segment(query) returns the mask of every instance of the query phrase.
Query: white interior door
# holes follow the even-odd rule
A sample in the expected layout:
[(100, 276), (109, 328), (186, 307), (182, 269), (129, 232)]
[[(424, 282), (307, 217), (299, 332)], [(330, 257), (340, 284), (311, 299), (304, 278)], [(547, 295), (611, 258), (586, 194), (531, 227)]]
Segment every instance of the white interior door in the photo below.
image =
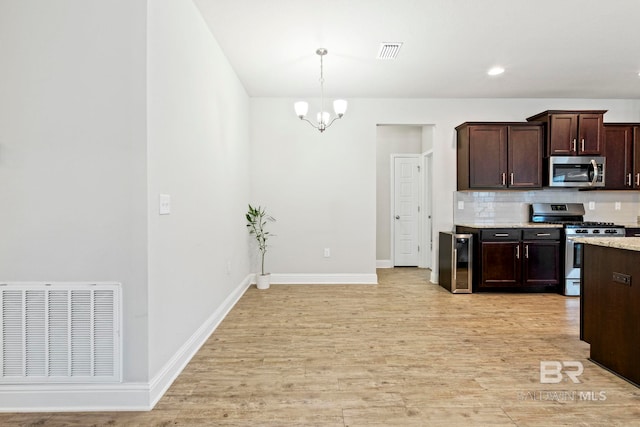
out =
[(394, 266), (419, 266), (419, 256), (419, 191), (419, 159), (416, 155), (412, 157), (394, 157), (394, 209), (393, 213), (394, 235)]

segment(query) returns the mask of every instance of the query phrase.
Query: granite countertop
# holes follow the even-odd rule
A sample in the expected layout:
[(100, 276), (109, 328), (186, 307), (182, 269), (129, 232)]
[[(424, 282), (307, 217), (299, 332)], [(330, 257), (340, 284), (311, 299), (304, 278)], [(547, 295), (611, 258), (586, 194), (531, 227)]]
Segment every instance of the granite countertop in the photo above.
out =
[(531, 222), (527, 222), (523, 223), (465, 223), (455, 224), (455, 226), (467, 227), (472, 228), (519, 228), (561, 228), (564, 226), (560, 224), (532, 223)]
[(640, 237), (592, 237), (588, 238), (582, 237), (572, 239), (574, 242), (614, 248), (621, 249), (636, 251), (640, 251)]

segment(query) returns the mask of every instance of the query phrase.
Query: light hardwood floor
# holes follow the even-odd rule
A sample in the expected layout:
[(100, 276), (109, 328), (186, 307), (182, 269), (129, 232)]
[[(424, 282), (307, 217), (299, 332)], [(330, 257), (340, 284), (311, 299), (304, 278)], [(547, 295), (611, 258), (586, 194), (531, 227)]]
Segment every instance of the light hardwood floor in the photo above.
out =
[[(277, 426), (537, 426), (574, 425), (591, 426), (640, 425), (640, 389), (588, 361), (588, 344), (579, 340), (579, 299), (552, 294), (488, 294), (454, 295), (427, 281), (427, 271), (413, 268), (378, 270), (380, 285), (318, 286), (275, 285), (265, 292), (250, 288), (152, 411), (139, 413), (0, 414), (0, 425), (88, 426), (93, 425), (160, 426), (164, 425)], [(567, 380), (557, 384), (540, 384), (540, 361), (581, 361), (585, 367), (579, 385)]]

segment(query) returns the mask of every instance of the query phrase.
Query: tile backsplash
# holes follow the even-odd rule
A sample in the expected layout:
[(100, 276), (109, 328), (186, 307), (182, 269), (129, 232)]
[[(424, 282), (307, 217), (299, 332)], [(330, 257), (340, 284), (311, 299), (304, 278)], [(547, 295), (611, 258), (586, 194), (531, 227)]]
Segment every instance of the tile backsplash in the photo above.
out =
[(454, 194), (454, 224), (478, 224), (525, 223), (529, 221), (529, 204), (538, 202), (549, 203), (583, 203), (585, 207), (585, 221), (607, 221), (630, 226), (638, 223), (638, 218), (640, 214), (640, 192), (632, 191), (581, 191), (573, 189), (545, 189), (533, 191), (478, 191), (459, 191)]

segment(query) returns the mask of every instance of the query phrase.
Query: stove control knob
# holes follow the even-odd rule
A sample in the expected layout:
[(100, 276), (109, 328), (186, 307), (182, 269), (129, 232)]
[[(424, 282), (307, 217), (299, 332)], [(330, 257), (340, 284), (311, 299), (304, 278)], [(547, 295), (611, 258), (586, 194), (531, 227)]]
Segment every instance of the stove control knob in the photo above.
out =
[(600, 234), (600, 230), (596, 229), (591, 232), (594, 234)]

